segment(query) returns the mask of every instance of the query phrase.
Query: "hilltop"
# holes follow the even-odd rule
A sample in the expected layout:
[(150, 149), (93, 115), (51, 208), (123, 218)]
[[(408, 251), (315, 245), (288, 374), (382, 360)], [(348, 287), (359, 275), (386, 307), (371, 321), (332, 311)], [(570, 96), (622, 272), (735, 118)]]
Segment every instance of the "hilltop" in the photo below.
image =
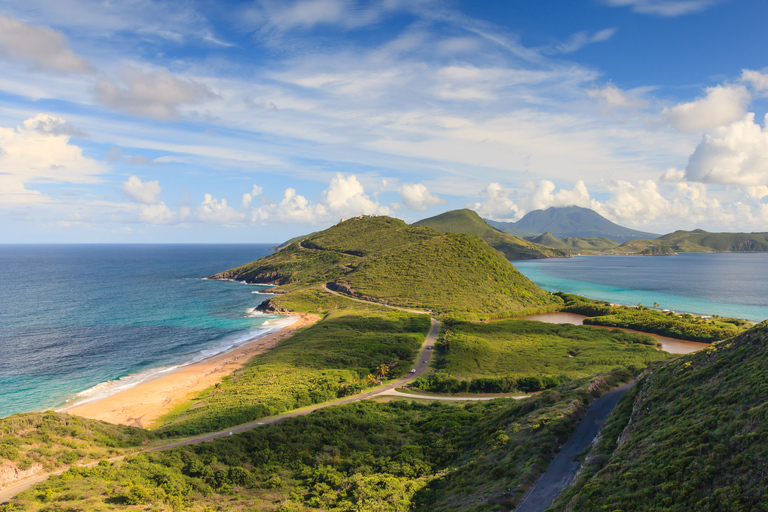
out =
[(560, 239), (548, 232), (535, 237), (529, 238), (530, 241), (553, 248), (575, 252), (586, 252), (590, 251), (597, 252), (613, 249), (620, 245), (618, 242), (604, 237), (589, 237), (583, 238), (571, 237), (567, 237)]
[[(466, 234), (442, 233), (426, 226), (412, 226), (387, 216), (345, 220), (326, 230), (310, 236), (260, 260), (217, 274), (211, 278), (240, 280), (250, 283), (266, 283), (280, 286), (272, 292), (281, 293), (305, 291), (326, 285), (354, 296), (384, 303), (433, 311), (437, 314), (478, 318), (495, 318), (555, 307), (561, 303), (560, 299), (545, 292), (517, 271), (506, 258), (478, 237)], [(284, 296), (273, 299), (264, 307), (279, 311), (292, 297)]]
[(768, 322), (764, 322), (738, 336), (712, 345), (701, 351), (660, 364), (640, 379), (635, 389), (622, 400), (603, 433), (602, 441), (589, 455), (582, 478), (559, 500), (554, 510), (584, 511), (617, 510), (686, 512), (691, 510), (734, 511), (767, 509), (768, 475), (765, 471), (766, 449), (765, 441), (768, 437), (768, 389), (765, 378), (765, 362), (768, 358)]
[(489, 221), (490, 225), (502, 231), (515, 234), (519, 236), (534, 236), (548, 232), (557, 238), (574, 237), (580, 238), (597, 237), (604, 237), (620, 243), (639, 238), (646, 239), (655, 239), (658, 235), (631, 229), (619, 225), (612, 222), (590, 209), (576, 206), (568, 206), (566, 207), (551, 207), (545, 210), (535, 210), (528, 213), (517, 222), (507, 222)]
[(491, 226), (474, 211), (469, 209), (461, 209), (447, 212), (436, 216), (415, 222), (413, 226), (427, 226), (444, 233), (457, 233), (474, 235), (481, 238), (504, 255), (508, 259), (531, 259), (555, 257), (569, 257), (571, 253), (564, 248), (543, 245), (534, 241), (529, 241), (514, 235), (499, 230)]
[(768, 251), (768, 233), (712, 233), (699, 229), (691, 231), (679, 230), (662, 236), (653, 240), (640, 239), (625, 243), (611, 251), (614, 252), (644, 254), (672, 254), (678, 252), (763, 252)]

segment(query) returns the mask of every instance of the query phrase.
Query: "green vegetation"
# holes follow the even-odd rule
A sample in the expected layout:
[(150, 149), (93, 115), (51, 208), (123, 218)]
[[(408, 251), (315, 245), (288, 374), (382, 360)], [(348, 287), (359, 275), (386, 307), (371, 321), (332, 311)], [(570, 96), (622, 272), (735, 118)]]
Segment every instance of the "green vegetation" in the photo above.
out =
[(521, 391), (532, 392), (553, 387), (568, 380), (580, 378), (619, 367), (626, 367), (634, 371), (653, 361), (670, 356), (656, 349), (658, 343), (653, 337), (616, 330), (609, 331), (565, 324), (552, 324), (523, 320), (506, 320), (480, 324), (460, 321), (447, 322), (443, 333), (435, 348), (437, 373), (417, 380), (413, 386), (425, 390), (437, 392), (464, 393), (470, 392), (493, 393)]
[[(150, 440), (154, 436), (142, 430), (51, 412), (42, 412), (17, 414), (0, 420), (0, 467), (8, 463), (21, 470), (40, 469), (51, 471), (77, 463), (84, 463), (117, 456), (134, 451)], [(4, 475), (0, 474), (0, 486), (4, 483), (2, 479)]]
[(653, 333), (677, 339), (710, 343), (728, 338), (738, 334), (752, 325), (745, 320), (726, 318), (714, 318), (709, 320), (688, 314), (679, 314), (654, 310), (641, 306), (634, 308), (623, 306), (612, 306), (604, 301), (598, 301), (563, 293), (556, 293), (565, 303), (564, 311), (585, 315), (584, 324), (633, 329), (649, 333)]
[(566, 237), (562, 239), (557, 238), (548, 232), (538, 236), (529, 238), (530, 241), (557, 249), (565, 250), (578, 253), (584, 253), (599, 252), (612, 249), (620, 245), (619, 243), (604, 237), (587, 237), (583, 238), (571, 237)]
[(444, 234), (425, 226), (410, 226), (388, 216), (348, 220), (254, 262), (213, 276), (259, 283), (272, 283), (282, 285), (273, 292), (289, 294), (271, 300), (269, 306), (275, 311), (288, 308), (291, 292), (315, 290), (329, 282), (334, 288), (365, 299), (404, 307), (432, 310), (435, 314), (471, 318), (500, 318), (536, 311), (554, 310), (560, 306), (560, 300), (542, 290), (521, 274), (499, 253), (475, 236), (463, 234)]
[(410, 314), (392, 310), (378, 311), (342, 310), (328, 314), (323, 321), (302, 330), (267, 353), (254, 357), (244, 367), (225, 379), (220, 384), (201, 393), (190, 403), (184, 404), (158, 420), (162, 436), (191, 435), (218, 430), (298, 408), (358, 393), (375, 382), (367, 382), (367, 375), (377, 376), (384, 364), (388, 378), (397, 378), (409, 370), (430, 326), (429, 318), (425, 315)]
[(698, 229), (691, 231), (685, 231), (681, 230), (665, 235), (653, 240), (635, 240), (615, 248), (612, 252), (642, 254), (669, 254), (689, 252), (768, 252), (768, 233), (711, 233)]
[(444, 233), (455, 233), (475, 235), (481, 238), (504, 255), (508, 259), (532, 259), (554, 257), (568, 257), (571, 253), (564, 247), (545, 246), (535, 241), (529, 241), (511, 234), (499, 230), (493, 227), (473, 210), (462, 209), (447, 212), (433, 217), (416, 222), (413, 226), (427, 226)]
[(5, 510), (41, 511), (46, 510), (186, 510), (200, 512), (211, 510), (250, 511), (411, 511), (475, 511), (510, 510), (546, 467), (562, 442), (568, 437), (590, 401), (620, 381), (633, 377), (626, 370), (572, 382), (523, 401), (499, 400), (464, 405), (422, 404), (401, 400), (383, 404), (370, 401), (325, 409), (304, 417), (290, 418), (275, 426), (261, 428), (208, 443), (135, 456), (118, 463), (103, 462), (94, 468), (73, 468), (17, 496)]
[(593, 459), (590, 470), (574, 491), (558, 503), (554, 510), (587, 511), (615, 510), (688, 512), (692, 510), (711, 511), (768, 511), (768, 476), (764, 470), (768, 449), (765, 441), (768, 437), (768, 382), (765, 378), (765, 362), (768, 357), (768, 322), (764, 322), (731, 340), (716, 343), (697, 353), (686, 355), (661, 365), (639, 380), (636, 391), (626, 396), (615, 419), (625, 421), (620, 429), (612, 427), (606, 433), (610, 439)]
[[(384, 298), (391, 304), (430, 310), (452, 317), (473, 318), (500, 318), (519, 315), (529, 311), (552, 309), (559, 306), (560, 301), (538, 287), (521, 274), (499, 253), (493, 250), (479, 238), (469, 235), (447, 234), (414, 244), (403, 251), (371, 260), (359, 271), (346, 276), (346, 282), (363, 297)], [(391, 278), (400, 275), (400, 280)]]

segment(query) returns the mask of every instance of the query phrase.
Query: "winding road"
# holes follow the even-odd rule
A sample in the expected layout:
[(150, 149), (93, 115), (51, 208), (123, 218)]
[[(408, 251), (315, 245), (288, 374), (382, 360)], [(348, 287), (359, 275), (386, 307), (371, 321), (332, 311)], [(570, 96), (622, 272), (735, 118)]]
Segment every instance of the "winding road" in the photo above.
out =
[[(528, 492), (515, 512), (539, 512), (548, 507), (565, 486), (569, 484), (579, 464), (573, 461), (574, 457), (585, 449), (592, 441), (600, 428), (623, 394), (633, 385), (627, 384), (607, 393), (593, 403), (577, 426), (575, 431), (549, 466), (547, 470)], [(395, 395), (405, 398), (458, 401), (491, 400), (500, 397), (445, 397), (399, 393), (395, 390), (408, 384), (423, 374), (428, 368), (432, 352), (430, 347), (435, 345), (442, 324), (432, 317), (430, 329), (423, 342), (414, 373), (410, 373), (391, 383), (361, 394), (296, 410), (274, 417), (266, 418), (220, 431), (177, 441), (145, 450), (146, 451), (161, 451), (183, 446), (201, 443), (268, 425), (274, 425), (288, 418), (306, 415), (323, 408), (351, 403), (379, 396)], [(0, 490), (0, 504), (6, 503), (17, 494), (45, 480), (50, 476), (62, 473), (64, 470), (54, 472), (38, 474), (16, 482)], [(428, 312), (404, 308), (362, 300), (332, 290), (324, 286), (326, 292), (359, 302), (381, 306), (416, 314), (429, 314)], [(515, 396), (507, 398), (522, 399), (528, 396)], [(114, 461), (121, 460), (124, 456), (108, 459)], [(81, 466), (92, 466), (98, 463), (93, 462)]]
[[(432, 350), (427, 347), (435, 346), (441, 325), (435, 318), (431, 318), (431, 327), (421, 347), (414, 373), (408, 373), (396, 381), (361, 394), (292, 411), (281, 415), (252, 422), (221, 431), (198, 436), (151, 448), (145, 451), (160, 451), (188, 445), (201, 443), (268, 425), (272, 425), (289, 418), (305, 415), (326, 407), (347, 404), (383, 395), (392, 395), (408, 398), (437, 400), (460, 401), (488, 400), (500, 397), (469, 397), (463, 398), (414, 395), (397, 393), (394, 389), (402, 387), (413, 381), (424, 373), (428, 368)], [(16, 495), (34, 485), (42, 482), (52, 475), (59, 474), (65, 470), (60, 471), (38, 474), (15, 482), (0, 490), (0, 504), (7, 502)], [(387, 307), (410, 313), (421, 314), (429, 314), (428, 312), (403, 308), (361, 300), (331, 290), (324, 286), (325, 291), (354, 301)], [(119, 461), (124, 457), (118, 457), (108, 460), (113, 461)], [(95, 462), (81, 466), (94, 466)], [(527, 397), (521, 396), (512, 398), (518, 399)]]

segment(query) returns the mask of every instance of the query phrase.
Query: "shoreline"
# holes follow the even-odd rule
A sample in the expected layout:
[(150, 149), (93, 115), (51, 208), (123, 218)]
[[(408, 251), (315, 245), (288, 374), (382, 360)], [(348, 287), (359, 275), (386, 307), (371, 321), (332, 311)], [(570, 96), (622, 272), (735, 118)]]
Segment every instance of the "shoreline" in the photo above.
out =
[(583, 324), (583, 320), (587, 316), (574, 313), (564, 312), (553, 312), (536, 315), (528, 315), (520, 318), (527, 320), (540, 321), (546, 323), (559, 324), (583, 325), (590, 327), (610, 330), (619, 329), (628, 332), (650, 336), (658, 340), (662, 345), (660, 349), (673, 354), (685, 354), (695, 352), (711, 345), (707, 343), (675, 339), (652, 333), (649, 333), (627, 328), (616, 328), (607, 326), (591, 325), (587, 325)]
[(183, 366), (127, 389), (92, 402), (74, 404), (55, 409), (59, 412), (91, 419), (141, 428), (149, 428), (155, 420), (185, 400), (192, 394), (200, 392), (217, 383), (225, 376), (229, 375), (241, 367), (254, 356), (265, 352), (292, 335), (297, 330), (313, 324), (320, 318), (316, 315), (304, 314), (290, 314), (298, 320), (277, 331), (239, 346), (230, 351), (189, 365)]

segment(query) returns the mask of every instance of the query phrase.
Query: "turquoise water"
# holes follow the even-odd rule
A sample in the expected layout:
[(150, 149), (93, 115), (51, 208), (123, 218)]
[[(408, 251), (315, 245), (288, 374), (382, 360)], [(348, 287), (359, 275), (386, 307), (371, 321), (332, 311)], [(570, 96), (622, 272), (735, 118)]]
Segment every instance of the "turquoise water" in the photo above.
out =
[(90, 401), (151, 378), (176, 367), (227, 351), (252, 339), (273, 332), (288, 322), (285, 317), (260, 314), (253, 309), (269, 295), (255, 293), (269, 288), (226, 281), (204, 280), (206, 276), (254, 260), (271, 252), (266, 244), (230, 245), (0, 245), (0, 390), (0, 417), (14, 413), (60, 406), (68, 400)]
[(683, 312), (745, 318), (757, 323), (768, 318), (768, 253), (717, 253), (713, 254), (682, 254), (670, 256), (580, 256), (572, 258), (518, 261), (513, 262), (516, 268), (534, 282), (548, 291), (561, 291), (622, 304), (652, 306), (655, 301), (663, 308)]

